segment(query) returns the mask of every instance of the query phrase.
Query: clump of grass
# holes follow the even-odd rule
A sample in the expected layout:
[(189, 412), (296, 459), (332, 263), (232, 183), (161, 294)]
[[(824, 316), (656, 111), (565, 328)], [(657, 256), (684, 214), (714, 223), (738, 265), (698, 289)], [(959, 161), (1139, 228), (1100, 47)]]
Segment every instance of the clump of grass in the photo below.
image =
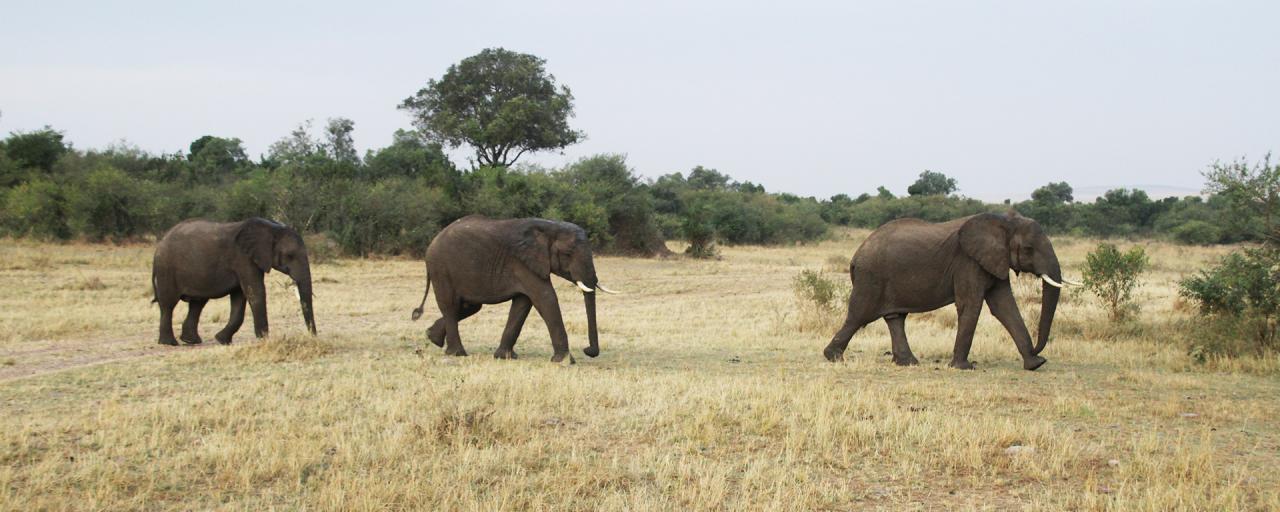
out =
[(820, 271), (805, 269), (793, 278), (793, 289), (797, 303), (797, 327), (801, 332), (826, 331), (838, 327), (842, 319), (842, 309), (847, 302), (851, 287), (825, 277)]
[(850, 266), (850, 257), (843, 255), (829, 255), (824, 262), (824, 271), (832, 273), (848, 273)]
[(234, 354), (236, 358), (249, 361), (280, 363), (280, 362), (309, 360), (325, 356), (334, 352), (334, 348), (332, 344), (314, 336), (302, 334), (296, 335), (271, 336), (256, 343), (251, 343), (238, 347)]
[(65, 290), (88, 291), (98, 291), (107, 289), (108, 287), (98, 276), (94, 276), (61, 286), (57, 289)]

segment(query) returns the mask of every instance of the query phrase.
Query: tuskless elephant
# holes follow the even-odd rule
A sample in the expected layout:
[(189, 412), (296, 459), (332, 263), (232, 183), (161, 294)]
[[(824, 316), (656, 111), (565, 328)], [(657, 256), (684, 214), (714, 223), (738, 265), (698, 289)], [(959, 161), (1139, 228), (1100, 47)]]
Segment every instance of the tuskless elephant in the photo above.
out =
[[(1051, 242), (1037, 222), (1011, 211), (1006, 215), (985, 213), (941, 223), (931, 223), (916, 219), (900, 219), (886, 223), (871, 234), (857, 250), (850, 263), (852, 290), (845, 322), (824, 350), (824, 356), (831, 361), (841, 360), (851, 338), (860, 328), (877, 319), (884, 318), (891, 335), (893, 361), (901, 366), (919, 363), (910, 350), (905, 332), (905, 320), (908, 314), (934, 310), (955, 303), (958, 315), (956, 340), (950, 367), (972, 369), (973, 365), (968, 359), (976, 325), (984, 302), (1012, 337), (1023, 360), (1024, 370), (1035, 370), (1046, 362), (1040, 354), (1047, 344), (1063, 283), (1078, 285), (1062, 279), (1061, 268)], [(1042, 278), (1042, 309), (1036, 343), (1034, 347), (1008, 281), (1011, 272), (1029, 272)]]
[(260, 338), (268, 335), (267, 300), (264, 275), (274, 269), (290, 276), (295, 282), (305, 324), (312, 334), (316, 333), (312, 302), (312, 282), (308, 254), (301, 236), (291, 228), (266, 219), (254, 218), (242, 222), (219, 223), (202, 220), (183, 221), (169, 230), (158, 243), (153, 260), (152, 282), (154, 297), (160, 308), (159, 344), (177, 345), (172, 326), (173, 311), (179, 300), (189, 302), (188, 315), (182, 326), (181, 341), (190, 344), (202, 343), (198, 330), (199, 315), (208, 300), (230, 295), (231, 311), (228, 324), (214, 336), (220, 343), (227, 344), (243, 323), (246, 301), (252, 310), (255, 333)]
[(446, 348), (446, 355), (466, 356), (458, 331), (459, 322), (479, 311), (483, 305), (512, 301), (507, 323), (493, 357), (501, 359), (516, 358), (514, 346), (530, 309), (536, 308), (549, 330), (554, 353), (551, 360), (558, 363), (566, 359), (573, 363), (557, 297), (550, 276), (555, 275), (575, 283), (583, 291), (588, 325), (589, 345), (583, 353), (595, 358), (599, 353), (594, 290), (616, 293), (600, 285), (594, 266), (591, 248), (585, 230), (571, 223), (532, 218), (499, 220), (471, 214), (450, 224), (433, 239), (426, 252), (427, 283), (422, 302), (411, 314), (415, 321), (422, 315), (427, 296), (434, 286), (436, 302), (442, 314), (428, 329), (427, 336), (435, 345)]

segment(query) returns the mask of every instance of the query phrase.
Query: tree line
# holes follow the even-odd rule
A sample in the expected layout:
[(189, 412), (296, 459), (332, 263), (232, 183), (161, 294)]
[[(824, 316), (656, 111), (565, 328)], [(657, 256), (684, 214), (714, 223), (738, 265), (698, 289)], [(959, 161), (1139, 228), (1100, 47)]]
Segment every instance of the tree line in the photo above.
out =
[[(1219, 187), (1210, 195), (1153, 200), (1140, 190), (1114, 189), (1088, 203), (1074, 201), (1071, 185), (1061, 181), (1035, 189), (1031, 199), (1013, 204), (992, 204), (956, 195), (956, 180), (928, 170), (900, 198), (881, 186), (876, 194), (838, 194), (826, 199), (768, 192), (759, 184), (737, 181), (727, 174), (701, 166), (644, 180), (617, 154), (594, 155), (555, 169), (528, 165), (461, 168), (449, 160), (441, 145), (415, 131), (397, 130), (389, 145), (358, 155), (352, 139), (355, 123), (339, 117), (317, 130), (307, 122), (274, 144), (257, 161), (249, 158), (240, 139), (202, 136), (181, 153), (153, 154), (125, 145), (86, 150), (75, 148), (53, 128), (11, 134), (0, 143), (0, 227), (7, 236), (47, 239), (122, 240), (160, 234), (181, 219), (193, 217), (228, 220), (259, 216), (281, 220), (309, 233), (323, 233), (346, 254), (420, 254), (439, 228), (471, 212), (497, 217), (537, 216), (575, 222), (592, 233), (594, 244), (605, 252), (650, 255), (665, 252), (664, 239), (689, 239), (694, 253), (714, 253), (714, 244), (777, 244), (821, 240), (833, 225), (873, 228), (895, 218), (914, 217), (938, 222), (982, 212), (1012, 208), (1036, 220), (1051, 233), (1109, 237), (1165, 237), (1189, 244), (1227, 243), (1265, 239), (1268, 208), (1242, 212), (1239, 204), (1264, 204), (1271, 199), (1234, 200), (1241, 192)], [(1234, 162), (1213, 166), (1221, 174), (1249, 163)]]
[[(768, 192), (759, 184), (737, 181), (724, 172), (701, 167), (644, 180), (617, 154), (594, 155), (555, 169), (517, 163), (525, 153), (562, 149), (581, 140), (586, 134), (572, 128), (573, 94), (546, 71), (543, 58), (493, 47), (459, 62), (397, 105), (411, 117), (414, 130), (396, 130), (389, 145), (359, 154), (353, 141), (354, 121), (334, 118), (317, 129), (308, 121), (275, 143), (255, 161), (249, 157), (240, 139), (208, 135), (196, 139), (183, 151), (157, 155), (124, 145), (80, 151), (54, 128), (12, 133), (0, 143), (0, 235), (49, 239), (119, 240), (159, 235), (182, 219), (196, 217), (230, 221), (258, 215), (288, 223), (307, 233), (322, 234), (346, 254), (421, 254), (436, 232), (453, 220), (474, 212), (496, 217), (542, 217), (574, 222), (592, 234), (594, 246), (603, 252), (651, 255), (667, 252), (664, 239), (686, 239), (692, 256), (715, 256), (717, 244), (777, 244), (821, 240), (833, 225), (873, 228), (902, 216), (942, 221), (981, 212), (1012, 208), (1035, 219), (1050, 232), (1106, 237), (1163, 236), (1187, 243), (1205, 244), (1264, 239), (1277, 198), (1249, 196), (1250, 187), (1216, 187), (1213, 176), (1234, 176), (1254, 168), (1245, 162), (1215, 165), (1209, 176), (1209, 195), (1152, 200), (1141, 190), (1113, 189), (1091, 203), (1075, 202), (1067, 182), (1051, 183), (1036, 190), (1028, 202), (991, 204), (957, 195), (957, 180), (926, 169), (900, 198), (882, 186), (873, 194), (838, 194), (827, 199)], [(473, 151), (465, 168), (450, 160), (444, 151), (465, 146)]]

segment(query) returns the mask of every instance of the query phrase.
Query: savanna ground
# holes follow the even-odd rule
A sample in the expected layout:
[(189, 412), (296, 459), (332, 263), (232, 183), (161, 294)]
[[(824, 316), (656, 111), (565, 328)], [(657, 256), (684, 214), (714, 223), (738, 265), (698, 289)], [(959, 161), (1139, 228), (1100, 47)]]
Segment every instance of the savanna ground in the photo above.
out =
[[(210, 302), (201, 329), (206, 345), (172, 348), (155, 345), (157, 310), (150, 303), (150, 246), (52, 245), (0, 240), (0, 509), (585, 509), (596, 510), (944, 508), (971, 509), (1280, 509), (1280, 360), (1272, 358), (1194, 362), (1180, 341), (1197, 313), (1176, 297), (1176, 281), (1227, 251), (1146, 243), (1154, 268), (1144, 279), (1139, 320), (1115, 327), (1084, 290), (1065, 291), (1045, 368), (1026, 373), (1006, 332), (984, 311), (971, 356), (980, 369), (968, 372), (946, 369), (954, 334), (954, 309), (908, 317), (907, 330), (921, 365), (904, 369), (890, 364), (888, 334), (881, 321), (857, 334), (843, 363), (827, 363), (820, 354), (843, 314), (799, 309), (790, 282), (801, 269), (820, 269), (831, 279), (847, 284), (846, 262), (866, 232), (857, 230), (820, 244), (780, 248), (724, 248), (722, 260), (597, 258), (603, 282), (627, 294), (599, 298), (602, 356), (587, 359), (582, 298), (571, 283), (557, 283), (577, 366), (551, 364), (549, 336), (535, 313), (526, 324), (514, 362), (491, 359), (507, 314), (504, 306), (488, 307), (461, 325), (468, 358), (449, 358), (423, 338), (428, 321), (410, 322), (424, 283), (422, 262), (408, 259), (325, 260), (315, 266), (318, 338), (307, 337), (285, 276), (269, 275), (272, 338), (256, 342), (248, 322), (231, 346), (214, 345), (211, 334), (227, 319), (227, 301)], [(1068, 276), (1075, 279), (1091, 240), (1056, 239)], [(1037, 316), (1038, 282), (1024, 275), (1015, 285), (1028, 320)]]

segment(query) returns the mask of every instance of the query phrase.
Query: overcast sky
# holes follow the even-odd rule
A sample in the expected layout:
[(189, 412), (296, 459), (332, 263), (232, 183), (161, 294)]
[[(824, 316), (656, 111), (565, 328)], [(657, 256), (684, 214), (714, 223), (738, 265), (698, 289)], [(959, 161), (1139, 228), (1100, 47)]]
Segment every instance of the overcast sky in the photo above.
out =
[[(1198, 191), (1206, 165), (1247, 155), (1251, 161), (1280, 146), (1280, 2), (903, 2), (585, 1), (547, 2), (168, 2), (7, 2), (0, 11), (0, 133), (54, 126), (80, 148), (100, 148), (124, 139), (145, 150), (172, 153), (204, 134), (241, 138), (255, 157), (305, 119), (351, 118), (361, 148), (387, 145), (395, 129), (409, 127), (409, 117), (395, 106), (458, 61), (489, 46), (536, 54), (577, 99), (574, 125), (589, 137), (563, 153), (538, 154), (529, 160), (553, 167), (598, 152), (624, 153), (637, 172), (652, 177), (704, 165), (777, 190), (822, 197), (873, 191), (881, 184), (900, 194), (922, 169), (938, 170), (958, 179), (962, 194), (992, 200), (1023, 197), (1045, 182), (1066, 180), (1077, 188), (1157, 185)], [(468, 151), (452, 152), (462, 166)]]

